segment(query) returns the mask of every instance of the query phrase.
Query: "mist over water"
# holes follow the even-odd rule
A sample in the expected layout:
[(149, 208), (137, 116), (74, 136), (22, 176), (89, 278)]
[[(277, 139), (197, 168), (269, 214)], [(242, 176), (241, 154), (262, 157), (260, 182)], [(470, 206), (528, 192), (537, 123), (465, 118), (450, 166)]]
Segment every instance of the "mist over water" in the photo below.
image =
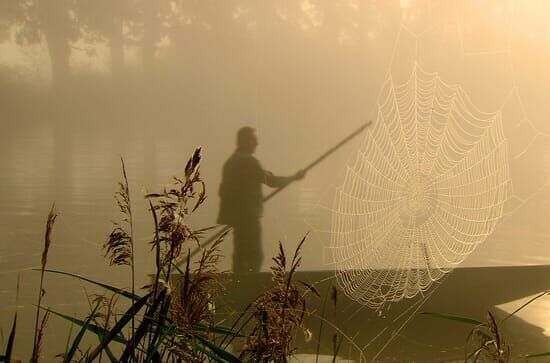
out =
[[(280, 175), (292, 175), (369, 120), (377, 120), (379, 95), (389, 74), (397, 85), (407, 81), (415, 64), (430, 72), (437, 72), (446, 83), (459, 84), (482, 112), (501, 112), (513, 190), (505, 205), (503, 217), (491, 235), (459, 266), (464, 267), (547, 265), (549, 260), (550, 164), (550, 104), (547, 99), (550, 76), (550, 36), (547, 19), (550, 4), (519, 1), (316, 1), (262, 2), (246, 0), (215, 1), (53, 1), (5, 2), (0, 7), (0, 262), (0, 326), (7, 337), (14, 311), (17, 276), (21, 275), (20, 310), (20, 336), (30, 335), (39, 274), (29, 270), (39, 267), (47, 212), (53, 203), (60, 215), (55, 226), (48, 266), (121, 286), (129, 286), (129, 270), (119, 267), (109, 267), (101, 249), (114, 220), (120, 218), (113, 195), (122, 176), (120, 157), (124, 159), (129, 180), (135, 221), (138, 286), (146, 284), (154, 265), (149, 243), (154, 229), (143, 195), (169, 186), (173, 176), (182, 176), (187, 159), (198, 145), (203, 147), (202, 175), (207, 185), (207, 201), (189, 221), (195, 228), (215, 224), (219, 205), (218, 191), (223, 163), (235, 149), (235, 133), (244, 124), (256, 128), (260, 144), (255, 155), (266, 169)], [(289, 252), (308, 231), (301, 270), (333, 270), (325, 231), (332, 229), (326, 211), (333, 208), (334, 190), (342, 185), (346, 171), (366, 137), (364, 133), (348, 143), (267, 204), (262, 218), (264, 259), (262, 270), (267, 272), (280, 240)], [(47, 305), (70, 314), (88, 311), (82, 284), (65, 278), (46, 276)], [(58, 354), (66, 337), (64, 323), (53, 319), (46, 355)], [(222, 247), (221, 271), (231, 269), (231, 238)], [(31, 339), (20, 339), (16, 350), (24, 356)], [(548, 300), (536, 309), (548, 314)]]

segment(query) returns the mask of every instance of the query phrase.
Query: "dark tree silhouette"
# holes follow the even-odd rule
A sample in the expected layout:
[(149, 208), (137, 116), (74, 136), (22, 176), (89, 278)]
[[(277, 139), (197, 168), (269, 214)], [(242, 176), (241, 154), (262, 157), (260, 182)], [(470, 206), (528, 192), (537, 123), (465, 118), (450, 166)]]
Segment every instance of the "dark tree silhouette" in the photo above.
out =
[(109, 46), (111, 59), (111, 69), (114, 76), (118, 79), (124, 71), (125, 62), (124, 53), (124, 45), (131, 42), (134, 34), (139, 13), (136, 4), (135, 0), (119, 0), (115, 1), (105, 0), (74, 0), (75, 13), (80, 27), (83, 31), (83, 36), (87, 37), (89, 42), (100, 41), (107, 41)]
[(79, 32), (75, 19), (71, 17), (69, 12), (71, 4), (69, 0), (31, 0), (18, 2), (14, 1), (7, 2), (4, 6), (9, 7), (9, 12), (13, 17), (10, 23), (12, 25), (16, 24), (19, 29), (14, 36), (18, 44), (34, 44), (39, 42), (44, 39), (48, 48), (51, 65), (51, 69), (53, 84), (58, 87), (65, 86), (70, 79), (71, 75), (69, 60), (71, 48), (70, 43), (78, 38)]

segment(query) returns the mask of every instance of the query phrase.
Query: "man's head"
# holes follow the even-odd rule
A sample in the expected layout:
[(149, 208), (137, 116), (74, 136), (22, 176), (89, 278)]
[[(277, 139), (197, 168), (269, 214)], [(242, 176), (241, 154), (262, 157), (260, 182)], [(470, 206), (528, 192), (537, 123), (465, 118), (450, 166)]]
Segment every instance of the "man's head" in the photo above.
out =
[(253, 127), (246, 126), (239, 129), (237, 133), (237, 148), (244, 152), (250, 153), (254, 153), (255, 150), (258, 144), (258, 140), (256, 135), (256, 131)]

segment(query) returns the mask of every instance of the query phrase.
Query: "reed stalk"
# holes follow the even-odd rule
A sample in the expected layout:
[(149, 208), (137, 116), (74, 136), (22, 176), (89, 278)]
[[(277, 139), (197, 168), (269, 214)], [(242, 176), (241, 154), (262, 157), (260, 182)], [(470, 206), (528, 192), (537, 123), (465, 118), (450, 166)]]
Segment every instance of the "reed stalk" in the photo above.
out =
[[(118, 183), (120, 189), (116, 192), (115, 197), (119, 210), (124, 216), (122, 220), (124, 226), (114, 222), (114, 228), (104, 245), (105, 255), (110, 257), (111, 265), (126, 265), (130, 267), (131, 271), (131, 293), (135, 296), (135, 274), (133, 222), (129, 184), (125, 167), (124, 161), (121, 157), (121, 162), (123, 177), (123, 181)], [(135, 311), (132, 311), (131, 328), (133, 333), (135, 330)], [(133, 358), (135, 351), (135, 346), (131, 347)]]
[(37, 301), (37, 308), (36, 313), (34, 334), (33, 343), (33, 349), (31, 359), (31, 363), (37, 363), (39, 359), (41, 342), (46, 324), (48, 315), (46, 312), (39, 327), (41, 305), (44, 294), (45, 296), (44, 283), (44, 273), (47, 262), (48, 254), (51, 243), (51, 235), (57, 214), (56, 213), (53, 204), (48, 215), (46, 225), (46, 230), (44, 238), (44, 246), (41, 261), (41, 273), (38, 298)]

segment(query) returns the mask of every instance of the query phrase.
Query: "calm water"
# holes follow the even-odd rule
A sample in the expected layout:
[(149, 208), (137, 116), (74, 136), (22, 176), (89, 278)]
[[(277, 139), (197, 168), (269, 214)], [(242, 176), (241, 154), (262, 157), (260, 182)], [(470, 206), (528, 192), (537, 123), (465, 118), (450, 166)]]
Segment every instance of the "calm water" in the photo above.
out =
[[(131, 185), (160, 185), (159, 180), (169, 180), (169, 176), (179, 172), (178, 165), (183, 165), (185, 158), (167, 145), (158, 146), (154, 180), (147, 180), (143, 171), (147, 159), (141, 155), (140, 142), (130, 138), (122, 149), (113, 136), (98, 130), (72, 129), (71, 136), (65, 139), (63, 160), (56, 160), (55, 131), (45, 126), (12, 133), (2, 144), (2, 160), (0, 174), (2, 209), (0, 213), (0, 228), (2, 235), (0, 242), (1, 275), (0, 296), (4, 302), (0, 311), (3, 332), (6, 337), (15, 307), (15, 294), (17, 275), (21, 278), (18, 308), (20, 317), (16, 349), (21, 354), (29, 349), (29, 340), (33, 324), (33, 307), (39, 275), (29, 269), (38, 267), (42, 248), (45, 217), (54, 200), (60, 215), (55, 227), (48, 266), (122, 286), (128, 286), (128, 271), (123, 268), (109, 268), (102, 256), (102, 245), (111, 225), (111, 220), (118, 218), (113, 195), (119, 175), (119, 155), (124, 154)], [(425, 327), (426, 322), (415, 316), (381, 356), (390, 360), (394, 357), (407, 356), (429, 361), (429, 354), (448, 357), (459, 356), (464, 335), (464, 327), (458, 327), (444, 342), (436, 339), (438, 329), (453, 329), (454, 325)], [(511, 339), (518, 341), (515, 353), (550, 349), (548, 341), (550, 300), (545, 297), (518, 315), (518, 319), (511, 324)], [(404, 303), (379, 315), (348, 300), (340, 313), (365, 322), (351, 336), (356, 347), (347, 348), (357, 354), (358, 347), (368, 345), (365, 350), (370, 356), (390, 338), (384, 336), (369, 345), (369, 341), (394, 318), (396, 313), (409, 307)], [(59, 311), (82, 316), (90, 308), (84, 294), (98, 292), (92, 287), (67, 278), (46, 276), (46, 304)], [(491, 307), (478, 302), (464, 302), (473, 306), (465, 310), (456, 301), (462, 299), (455, 288), (479, 278), (471, 274), (460, 282), (461, 275), (453, 273), (437, 290), (437, 295), (425, 305), (434, 310), (475, 315), (482, 319), (484, 309)], [(146, 243), (150, 237), (150, 223), (140, 196), (145, 188), (135, 187), (133, 191), (137, 235), (140, 243), (137, 262), (140, 285), (145, 283), (152, 264)], [(266, 220), (284, 225), (315, 219), (315, 209), (308, 206), (318, 188), (304, 186), (302, 195), (299, 188), (290, 192), (296, 199), (285, 199), (290, 210), (296, 202), (299, 214), (276, 218), (267, 213)], [(46, 354), (50, 356), (59, 352), (66, 337), (67, 324), (52, 316), (49, 326)], [(534, 264), (544, 261), (544, 256), (530, 255), (503, 257), (505, 253), (515, 250), (512, 246), (501, 250), (487, 265), (518, 265), (522, 262)], [(501, 316), (514, 310), (526, 296), (532, 295), (544, 287), (537, 283), (530, 289), (509, 297), (509, 302), (499, 300), (497, 313)], [(195, 220), (206, 225), (215, 215), (215, 207), (212, 202)], [(304, 270), (322, 270), (324, 265), (315, 256), (307, 255)], [(305, 276), (310, 281), (325, 284), (333, 280), (330, 272)], [(255, 288), (244, 284), (238, 285), (236, 296), (253, 297)], [(502, 290), (509, 289), (508, 276), (503, 271), (501, 279), (492, 281)], [(205, 173), (216, 177), (215, 167), (205, 167)], [(548, 273), (540, 273), (539, 277), (548, 283), (550, 279)], [(313, 349), (302, 341), (304, 354)], [(268, 234), (274, 234), (278, 228), (267, 228)], [(524, 336), (529, 336), (533, 344), (526, 344)], [(484, 256), (483, 251), (476, 257), (479, 262)], [(311, 320), (312, 329), (319, 323)], [(346, 358), (358, 358), (353, 353)], [(222, 267), (228, 269), (228, 260)], [(238, 304), (232, 311), (239, 311)], [(224, 252), (231, 251), (228, 245)], [(539, 243), (546, 243), (542, 237)], [(490, 298), (485, 304), (492, 304)], [(352, 330), (348, 322), (346, 327)]]

